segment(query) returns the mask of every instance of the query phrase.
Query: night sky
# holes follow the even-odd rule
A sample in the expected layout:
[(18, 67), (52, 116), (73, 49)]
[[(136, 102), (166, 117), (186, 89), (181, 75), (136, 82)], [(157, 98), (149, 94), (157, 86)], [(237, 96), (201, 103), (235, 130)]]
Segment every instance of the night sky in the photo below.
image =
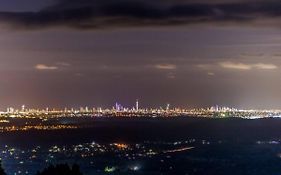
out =
[(167, 102), (173, 107), (206, 107), (214, 105), (218, 105), (241, 108), (276, 109), (281, 109), (281, 4), (280, 0), (100, 0), (0, 0), (0, 109), (4, 109), (9, 106), (19, 107), (23, 104), (32, 108), (59, 107), (78, 107), (82, 106), (111, 107), (116, 101), (128, 107), (132, 107), (138, 98), (142, 107), (153, 107), (166, 106)]

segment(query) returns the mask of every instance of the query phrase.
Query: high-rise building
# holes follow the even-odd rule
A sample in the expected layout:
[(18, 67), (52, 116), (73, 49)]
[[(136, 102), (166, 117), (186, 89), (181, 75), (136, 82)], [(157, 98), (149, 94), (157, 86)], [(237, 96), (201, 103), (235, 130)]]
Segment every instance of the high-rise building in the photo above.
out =
[(25, 112), (25, 105), (22, 105), (21, 112)]
[(166, 107), (166, 111), (169, 111), (170, 107), (170, 106), (169, 102)]
[(136, 103), (136, 111), (140, 110), (139, 109), (139, 102), (137, 98)]
[(124, 108), (122, 105), (116, 102), (115, 106), (115, 110), (118, 111), (122, 111)]

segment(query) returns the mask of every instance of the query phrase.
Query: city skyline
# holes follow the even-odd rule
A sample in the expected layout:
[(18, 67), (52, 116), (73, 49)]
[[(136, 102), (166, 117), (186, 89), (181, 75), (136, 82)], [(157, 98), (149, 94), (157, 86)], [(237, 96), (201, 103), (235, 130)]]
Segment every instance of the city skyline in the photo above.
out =
[(10, 106), (19, 107), (23, 104), (33, 108), (56, 108), (90, 106), (110, 107), (117, 101), (127, 106), (134, 103), (136, 99), (140, 99), (141, 105), (145, 107), (159, 107), (169, 103), (176, 107), (189, 108), (209, 107), (215, 105), (239, 108), (272, 109), (281, 109), (281, 94), (279, 90), (281, 83), (281, 45), (280, 14), (279, 9), (281, 5), (278, 0), (249, 0), (245, 1), (235, 0), (218, 0), (210, 2), (203, 0), (175, 0), (156, 1), (138, 0), (131, 1), (121, 0), (114, 1), (88, 0), (75, 1), (55, 0), (28, 0), (24, 2), (17, 0), (0, 0), (0, 50), (0, 110)]

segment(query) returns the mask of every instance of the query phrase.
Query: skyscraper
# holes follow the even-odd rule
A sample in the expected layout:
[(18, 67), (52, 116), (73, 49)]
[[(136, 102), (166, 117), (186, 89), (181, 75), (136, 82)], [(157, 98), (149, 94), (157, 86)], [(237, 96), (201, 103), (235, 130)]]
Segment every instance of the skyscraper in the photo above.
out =
[(25, 105), (22, 105), (21, 112), (25, 112)]
[(170, 106), (169, 102), (166, 107), (166, 111), (169, 111), (170, 107)]
[(136, 111), (140, 110), (139, 109), (139, 102), (137, 98), (136, 103)]

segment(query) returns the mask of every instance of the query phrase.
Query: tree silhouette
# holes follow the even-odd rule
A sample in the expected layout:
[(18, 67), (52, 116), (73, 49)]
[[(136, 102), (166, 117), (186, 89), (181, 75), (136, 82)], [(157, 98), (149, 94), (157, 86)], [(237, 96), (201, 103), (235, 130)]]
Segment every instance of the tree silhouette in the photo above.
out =
[(71, 167), (67, 164), (59, 164), (55, 166), (52, 165), (47, 168), (45, 168), (42, 172), (38, 172), (37, 175), (82, 175), (82, 174), (78, 165), (76, 164), (75, 164)]
[(6, 174), (3, 168), (2, 169), (2, 164), (0, 160), (0, 175), (6, 175)]

